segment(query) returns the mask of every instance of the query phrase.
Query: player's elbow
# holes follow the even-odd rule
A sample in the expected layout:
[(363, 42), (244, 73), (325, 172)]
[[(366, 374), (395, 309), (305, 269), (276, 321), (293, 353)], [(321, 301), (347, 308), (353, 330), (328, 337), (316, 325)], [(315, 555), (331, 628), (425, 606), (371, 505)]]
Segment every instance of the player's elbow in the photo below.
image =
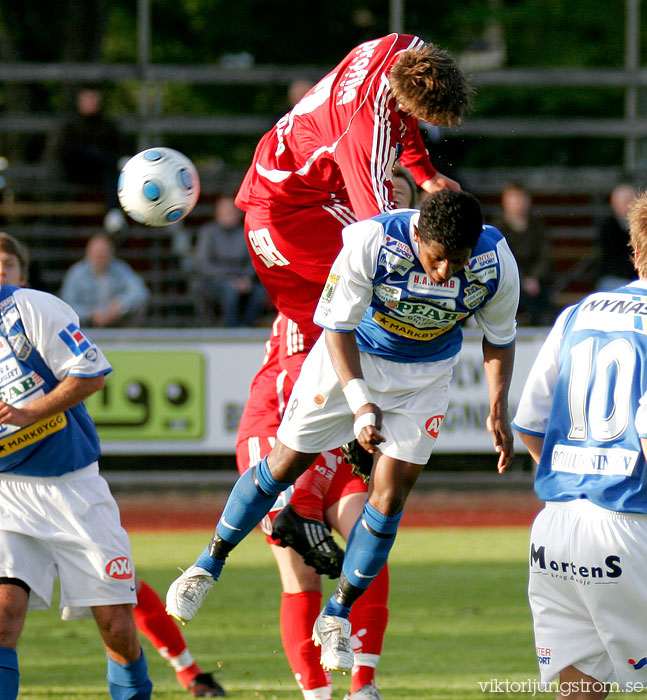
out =
[(84, 394), (85, 392), (86, 397), (91, 395), (101, 390), (105, 387), (106, 382), (105, 375), (101, 374), (93, 377), (87, 377), (83, 378), (83, 385), (85, 389)]
[(541, 437), (518, 431), (522, 441), (527, 448), (533, 460), (538, 464), (540, 462), (544, 439)]

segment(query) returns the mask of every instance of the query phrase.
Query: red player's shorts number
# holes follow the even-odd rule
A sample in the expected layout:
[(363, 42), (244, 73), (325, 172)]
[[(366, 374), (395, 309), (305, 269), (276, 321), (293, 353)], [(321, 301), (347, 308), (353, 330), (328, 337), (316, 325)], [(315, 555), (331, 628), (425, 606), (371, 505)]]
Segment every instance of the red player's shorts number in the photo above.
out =
[(284, 266), (289, 265), (290, 261), (285, 258), (278, 250), (275, 245), (267, 228), (263, 228), (254, 231), (250, 230), (248, 233), (250, 243), (253, 250), (261, 259), (268, 268), (275, 265)]

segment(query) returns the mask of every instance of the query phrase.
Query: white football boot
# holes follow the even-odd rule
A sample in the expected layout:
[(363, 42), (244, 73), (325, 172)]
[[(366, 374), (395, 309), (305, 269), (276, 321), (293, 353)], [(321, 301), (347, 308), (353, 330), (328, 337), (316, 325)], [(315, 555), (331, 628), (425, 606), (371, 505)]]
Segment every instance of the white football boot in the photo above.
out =
[(353, 693), (348, 693), (344, 698), (344, 700), (382, 700), (382, 696), (376, 686), (368, 684), (364, 686), (355, 692)]
[(177, 578), (169, 587), (166, 598), (166, 612), (184, 625), (191, 621), (195, 616), (206, 596), (216, 582), (210, 572), (193, 564)]
[(325, 670), (335, 670), (345, 672), (351, 670), (354, 662), (354, 653), (351, 646), (351, 623), (346, 619), (337, 616), (325, 615), (321, 612), (315, 621), (312, 638), (316, 647), (321, 645), (321, 664)]

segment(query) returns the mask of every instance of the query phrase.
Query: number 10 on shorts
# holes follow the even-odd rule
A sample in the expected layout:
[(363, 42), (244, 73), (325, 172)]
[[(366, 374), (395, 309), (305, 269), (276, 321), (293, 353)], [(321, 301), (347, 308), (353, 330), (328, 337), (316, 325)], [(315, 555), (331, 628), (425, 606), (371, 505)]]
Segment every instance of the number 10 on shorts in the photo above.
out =
[(285, 258), (278, 250), (275, 245), (267, 228), (254, 231), (249, 230), (248, 235), (251, 246), (254, 251), (268, 268), (275, 265), (284, 266), (289, 265), (290, 261)]

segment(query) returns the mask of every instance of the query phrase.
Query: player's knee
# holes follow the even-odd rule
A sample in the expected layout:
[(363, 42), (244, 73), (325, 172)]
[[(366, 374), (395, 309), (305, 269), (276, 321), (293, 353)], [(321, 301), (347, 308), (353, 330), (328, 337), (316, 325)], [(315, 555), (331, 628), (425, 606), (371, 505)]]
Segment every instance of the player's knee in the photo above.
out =
[(107, 648), (131, 662), (139, 658), (141, 652), (133, 616), (129, 606), (104, 606), (102, 610), (95, 614), (101, 636)]
[(402, 489), (399, 485), (394, 485), (374, 490), (369, 499), (369, 503), (378, 511), (385, 516), (395, 516), (403, 510), (408, 494), (408, 489)]
[(278, 439), (267, 458), (267, 462), (273, 478), (280, 482), (293, 482), (303, 473), (308, 469), (318, 455), (298, 452), (284, 445)]

